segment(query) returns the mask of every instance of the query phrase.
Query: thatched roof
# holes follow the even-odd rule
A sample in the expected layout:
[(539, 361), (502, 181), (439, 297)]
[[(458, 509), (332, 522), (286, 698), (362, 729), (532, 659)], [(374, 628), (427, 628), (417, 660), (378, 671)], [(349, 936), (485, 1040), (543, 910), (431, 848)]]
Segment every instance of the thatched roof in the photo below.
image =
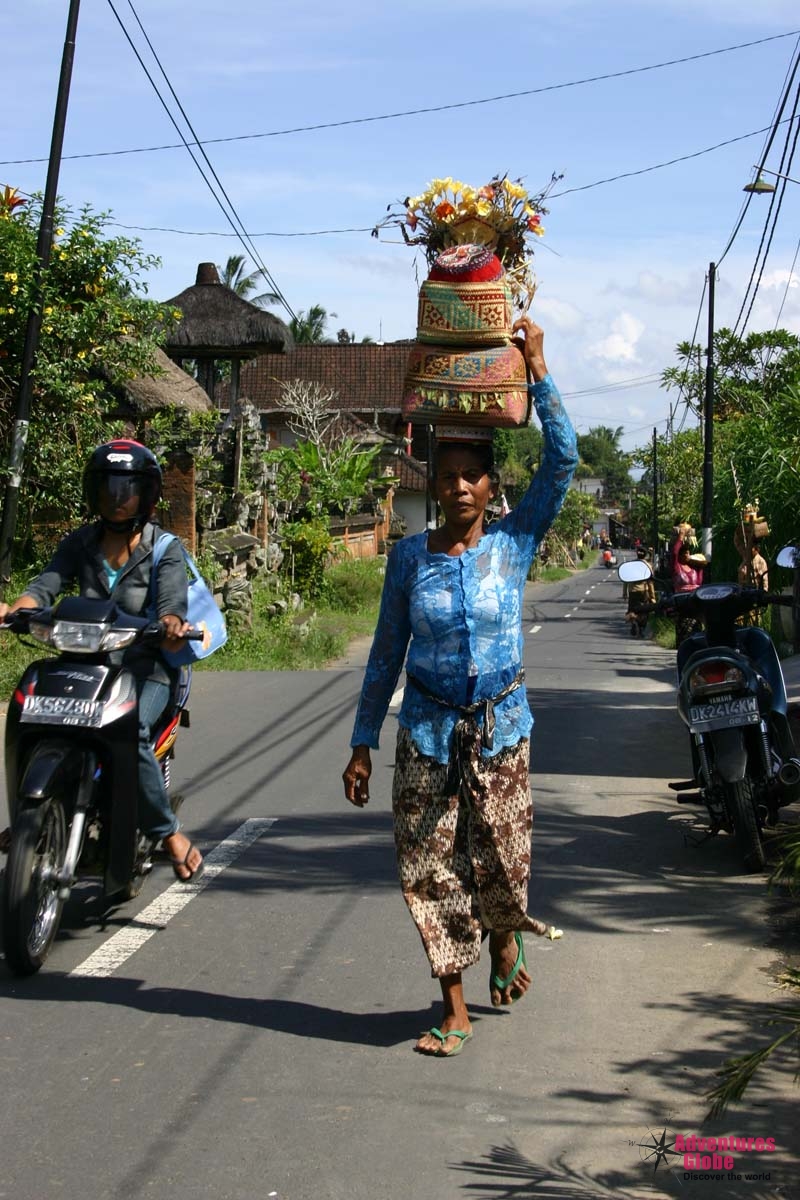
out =
[(159, 349), (155, 356), (159, 367), (163, 373), (158, 375), (142, 376), (128, 381), (118, 389), (125, 400), (137, 414), (147, 415), (160, 410), (173, 408), (191, 412), (209, 411), (214, 407), (208, 395), (198, 383)]
[(180, 310), (183, 316), (164, 347), (173, 358), (187, 357), (224, 359), (253, 357), (259, 354), (282, 353), (294, 347), (289, 327), (277, 317), (239, 297), (233, 290), (220, 283), (215, 264), (199, 264), (196, 283), (164, 303)]

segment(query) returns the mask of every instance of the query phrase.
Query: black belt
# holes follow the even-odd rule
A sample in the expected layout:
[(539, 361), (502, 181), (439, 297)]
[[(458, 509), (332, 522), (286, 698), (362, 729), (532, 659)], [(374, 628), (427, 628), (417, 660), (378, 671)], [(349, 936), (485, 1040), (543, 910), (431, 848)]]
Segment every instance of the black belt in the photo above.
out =
[(448, 786), (461, 792), (468, 755), (466, 736), (478, 726), (473, 717), (483, 711), (482, 746), (489, 751), (493, 750), (496, 721), (494, 706), (520, 687), (524, 681), (525, 673), (522, 666), (513, 680), (494, 696), (468, 705), (458, 705), (439, 696), (418, 679), (407, 672), (406, 679), (426, 697), (441, 706), (456, 711), (461, 715), (454, 728), (453, 743), (448, 764)]

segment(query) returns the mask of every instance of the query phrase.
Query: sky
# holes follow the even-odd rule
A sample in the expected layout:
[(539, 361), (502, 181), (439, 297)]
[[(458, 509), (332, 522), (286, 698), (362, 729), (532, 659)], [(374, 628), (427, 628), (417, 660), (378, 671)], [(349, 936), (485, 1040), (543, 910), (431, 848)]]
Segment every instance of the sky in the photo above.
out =
[[(119, 25), (118, 16), (180, 119), (135, 18), (139, 21), (199, 139), (205, 150), (242, 223), (294, 313), (319, 303), (332, 315), (328, 326), (385, 341), (415, 337), (417, 282), (426, 275), (423, 257), (392, 232), (377, 241), (368, 233), (391, 205), (445, 175), (479, 186), (504, 171), (536, 192), (558, 173), (534, 261), (538, 287), (530, 314), (544, 327), (547, 362), (579, 432), (601, 425), (624, 430), (619, 444), (628, 451), (664, 432), (676, 394), (659, 388), (658, 378), (684, 339), (708, 340), (704, 285), (710, 263), (721, 261), (716, 277), (715, 326), (736, 324), (767, 218), (769, 197), (754, 197), (723, 259), (767, 138), (797, 49), (800, 17), (795, 0), (604, 0), (563, 0), (548, 6), (466, 0), (381, 6), (373, 0), (297, 0), (291, 5), (249, 0), (81, 0), (58, 194), (73, 211), (87, 205), (113, 215), (108, 232), (132, 235), (162, 263), (142, 279), (152, 299), (167, 300), (194, 282), (197, 264), (245, 252), (185, 148), (177, 133)], [(0, 112), (0, 181), (28, 193), (43, 189), (69, 0), (26, 0), (0, 10), (0, 71), (6, 100)], [(788, 329), (800, 335), (800, 184), (788, 183), (747, 330)], [(783, 124), (765, 164), (778, 173), (787, 127)], [(790, 174), (800, 180), (800, 155)]]

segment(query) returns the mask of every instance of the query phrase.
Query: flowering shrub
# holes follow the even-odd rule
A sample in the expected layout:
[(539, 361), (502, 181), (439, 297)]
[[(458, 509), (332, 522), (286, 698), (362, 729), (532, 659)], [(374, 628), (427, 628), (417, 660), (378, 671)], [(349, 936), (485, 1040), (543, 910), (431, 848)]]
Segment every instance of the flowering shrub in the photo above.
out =
[(469, 242), (490, 246), (503, 263), (518, 308), (528, 308), (536, 288), (530, 260), (535, 239), (545, 234), (541, 219), (548, 211), (544, 204), (547, 193), (561, 176), (553, 175), (546, 189), (536, 194), (530, 194), (520, 180), (512, 180), (505, 175), (495, 177), (486, 185), (476, 188), (449, 177), (434, 179), (420, 195), (406, 198), (401, 209), (392, 205), (387, 206), (387, 216), (372, 231), (373, 237), (379, 237), (381, 228), (398, 225), (406, 244), (423, 246), (429, 267), (442, 249), (455, 244)]

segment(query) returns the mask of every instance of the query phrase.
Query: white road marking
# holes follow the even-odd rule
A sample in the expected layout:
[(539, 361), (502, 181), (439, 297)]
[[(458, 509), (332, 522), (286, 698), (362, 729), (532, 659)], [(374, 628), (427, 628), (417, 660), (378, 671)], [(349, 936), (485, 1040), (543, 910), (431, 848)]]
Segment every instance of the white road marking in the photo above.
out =
[(541, 625), (535, 625), (528, 630), (531, 635), (540, 631), (542, 627)]
[(395, 691), (391, 698), (389, 705), (390, 710), (394, 707), (399, 707), (403, 699), (404, 693), (404, 686)]
[(277, 818), (252, 818), (247, 820), (204, 858), (204, 871), (198, 880), (185, 884), (177, 881), (169, 887), (126, 926), (111, 937), (97, 950), (70, 972), (70, 977), (107, 977), (111, 974), (158, 932), (227, 867), (252, 843), (274, 824)]

